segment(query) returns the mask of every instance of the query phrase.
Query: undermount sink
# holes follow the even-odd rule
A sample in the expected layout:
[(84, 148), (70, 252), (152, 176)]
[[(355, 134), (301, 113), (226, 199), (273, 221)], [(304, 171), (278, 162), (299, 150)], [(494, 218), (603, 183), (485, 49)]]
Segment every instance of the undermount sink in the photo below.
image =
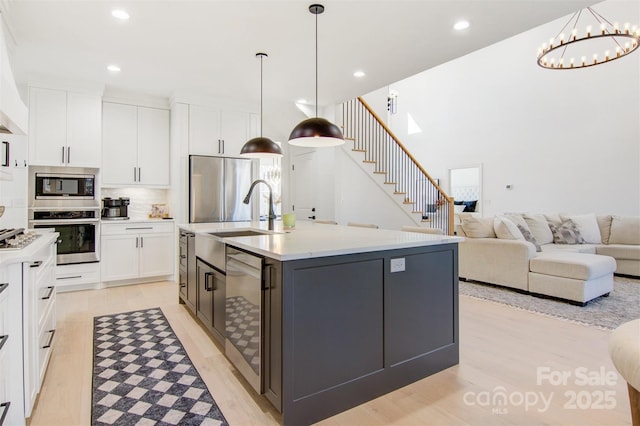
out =
[(253, 236), (262, 235), (266, 235), (271, 234), (271, 232), (246, 229), (246, 230), (225, 231), (215, 232), (211, 232), (208, 234), (223, 238), (234, 237)]

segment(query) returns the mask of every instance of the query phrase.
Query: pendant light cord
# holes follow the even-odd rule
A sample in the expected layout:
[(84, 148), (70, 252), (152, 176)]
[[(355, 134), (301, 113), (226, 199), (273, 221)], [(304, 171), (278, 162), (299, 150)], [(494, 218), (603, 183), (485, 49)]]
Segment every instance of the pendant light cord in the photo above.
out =
[(262, 139), (263, 133), (263, 61), (264, 55), (261, 55), (260, 58), (260, 136)]
[(315, 78), (316, 82), (315, 87), (315, 98), (316, 102), (315, 111), (316, 119), (318, 116), (318, 15), (316, 12), (315, 17)]

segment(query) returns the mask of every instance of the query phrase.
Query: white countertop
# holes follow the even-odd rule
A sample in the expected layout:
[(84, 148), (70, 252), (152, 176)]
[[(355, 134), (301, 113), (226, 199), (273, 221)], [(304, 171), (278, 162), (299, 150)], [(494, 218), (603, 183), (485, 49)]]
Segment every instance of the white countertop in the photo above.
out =
[(0, 251), (0, 266), (16, 263), (27, 262), (31, 260), (34, 255), (42, 248), (56, 240), (59, 234), (56, 232), (43, 232), (38, 238), (22, 249), (8, 250), (4, 250)]
[[(226, 243), (281, 261), (369, 252), (461, 242), (464, 238), (410, 232), (342, 226), (338, 225), (320, 224), (309, 222), (298, 222), (294, 229), (284, 229), (281, 221), (276, 221), (274, 233), (256, 236), (236, 237), (225, 238)], [(267, 222), (226, 222), (224, 223), (178, 224), (179, 228), (196, 234), (235, 229), (254, 229), (267, 230)]]
[(175, 219), (171, 218), (164, 219), (160, 218), (142, 218), (118, 219), (107, 219), (101, 218), (101, 223), (116, 223), (114, 224), (123, 223), (138, 223), (161, 222), (168, 222), (173, 223)]

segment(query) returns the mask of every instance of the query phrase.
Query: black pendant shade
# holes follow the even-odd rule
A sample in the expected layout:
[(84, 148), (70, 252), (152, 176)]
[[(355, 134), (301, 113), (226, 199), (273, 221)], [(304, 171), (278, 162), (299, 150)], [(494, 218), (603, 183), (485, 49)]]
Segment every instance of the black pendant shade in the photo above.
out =
[(262, 87), (262, 66), (263, 58), (268, 56), (266, 53), (256, 53), (256, 57), (260, 58), (260, 136), (251, 139), (244, 144), (240, 151), (240, 155), (251, 158), (263, 158), (278, 157), (283, 155), (282, 151), (279, 145), (270, 139), (262, 136), (262, 108), (263, 104)]
[(325, 119), (318, 116), (318, 19), (318, 15), (324, 12), (324, 6), (319, 4), (312, 4), (309, 8), (310, 13), (315, 15), (315, 96), (315, 112), (316, 117), (306, 119), (301, 122), (294, 128), (289, 137), (289, 144), (296, 146), (313, 147), (330, 147), (344, 144), (344, 138), (340, 129), (334, 124)]
[(252, 138), (243, 145), (240, 154), (246, 157), (262, 158), (272, 156), (279, 156), (283, 155), (280, 146), (270, 139), (265, 137), (259, 136), (261, 137)]
[(340, 145), (344, 143), (343, 135), (338, 126), (321, 117), (313, 117), (305, 120), (299, 123), (292, 131), (289, 137), (289, 142), (291, 145), (312, 147), (325, 146), (327, 147)]

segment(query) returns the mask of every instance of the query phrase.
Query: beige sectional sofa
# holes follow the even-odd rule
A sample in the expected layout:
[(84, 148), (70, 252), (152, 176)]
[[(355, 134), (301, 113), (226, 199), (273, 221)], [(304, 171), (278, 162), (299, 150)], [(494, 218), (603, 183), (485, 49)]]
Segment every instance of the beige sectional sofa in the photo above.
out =
[(456, 234), (466, 238), (459, 246), (459, 274), (461, 278), (495, 284), (533, 293), (538, 293), (582, 303), (609, 292), (613, 289), (613, 273), (640, 277), (640, 217), (577, 215), (508, 214), (487, 218), (461, 214), (459, 224), (456, 228)]

